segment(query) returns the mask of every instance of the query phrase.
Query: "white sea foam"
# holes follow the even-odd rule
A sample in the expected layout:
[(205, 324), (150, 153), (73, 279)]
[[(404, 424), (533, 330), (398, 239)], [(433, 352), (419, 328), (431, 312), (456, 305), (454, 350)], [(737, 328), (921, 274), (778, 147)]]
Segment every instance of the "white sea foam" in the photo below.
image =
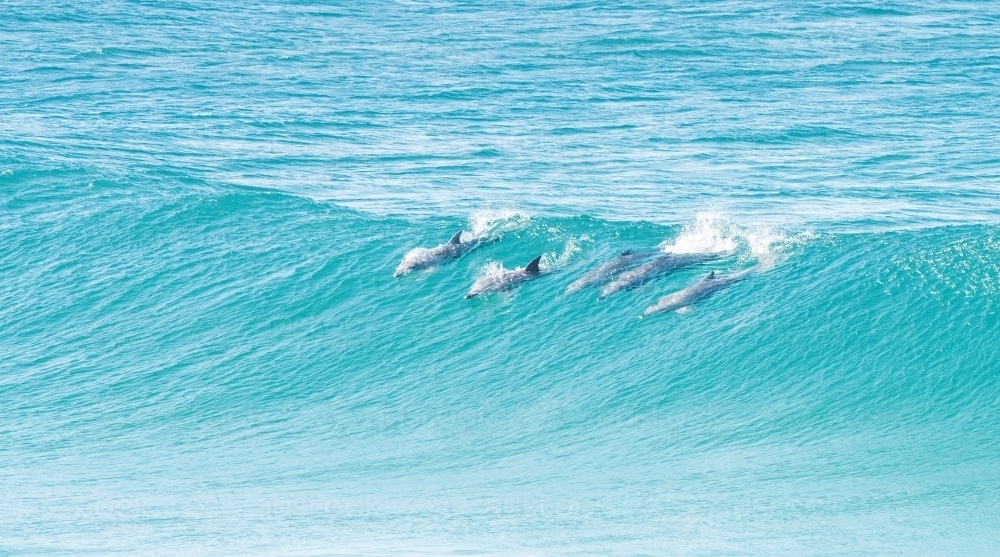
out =
[(422, 247), (416, 247), (407, 252), (402, 259), (395, 272), (396, 275), (405, 274), (408, 270), (420, 267), (425, 265), (430, 261), (434, 254), (433, 249)]
[(479, 274), (468, 292), (469, 296), (481, 294), (494, 289), (502, 282), (504, 276), (508, 271), (501, 262), (495, 261), (488, 261), (480, 270)]
[(553, 252), (548, 252), (543, 254), (539, 266), (541, 269), (551, 271), (565, 266), (574, 256), (582, 251), (582, 243), (592, 241), (590, 237), (584, 234), (578, 237), (572, 236), (568, 238), (561, 253)]
[(721, 213), (715, 212), (704, 212), (697, 215), (695, 221), (685, 226), (681, 232), (672, 242), (663, 244), (660, 248), (669, 253), (736, 253), (741, 260), (747, 261), (755, 259), (769, 268), (780, 262), (788, 248), (802, 244), (816, 236), (811, 232), (807, 232), (791, 235), (775, 227), (755, 225), (745, 226), (734, 223)]
[[(497, 239), (505, 233), (522, 228), (530, 220), (529, 216), (519, 211), (511, 209), (487, 209), (477, 211), (471, 214), (468, 219), (469, 231), (463, 233), (463, 241), (471, 241), (471, 239)], [(466, 236), (471, 233), (471, 237)]]
[(695, 221), (685, 226), (681, 233), (676, 237), (672, 243), (661, 245), (663, 251), (670, 253), (705, 253), (732, 252), (736, 250), (738, 234), (735, 226), (721, 214), (713, 212), (698, 213)]
[[(478, 241), (488, 242), (500, 239), (504, 233), (521, 228), (528, 220), (528, 216), (513, 210), (482, 210), (474, 213), (468, 218), (469, 230), (460, 231), (460, 242), (466, 244)], [(408, 251), (403, 257), (396, 269), (394, 275), (401, 276), (415, 269), (429, 268), (448, 254), (444, 244), (432, 248), (422, 247), (416, 247)]]
[(477, 282), (483, 279), (494, 278), (499, 278), (509, 271), (503, 266), (502, 262), (494, 261), (491, 260), (486, 262), (482, 267), (477, 278)]

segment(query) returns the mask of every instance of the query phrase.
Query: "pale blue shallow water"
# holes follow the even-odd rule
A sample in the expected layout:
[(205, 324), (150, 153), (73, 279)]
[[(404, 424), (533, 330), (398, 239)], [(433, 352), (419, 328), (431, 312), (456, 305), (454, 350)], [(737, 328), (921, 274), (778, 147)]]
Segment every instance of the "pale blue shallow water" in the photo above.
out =
[[(929, 2), (880, 6), (858, 3), (383, 3), (10, 3), (0, 4), (0, 555), (74, 554), (283, 555), (997, 555), (1000, 550), (1000, 3)], [(659, 246), (686, 251), (726, 250), (727, 256), (599, 301), (595, 289), (566, 295), (566, 285), (621, 250)], [(713, 270), (744, 269), (759, 259), (770, 267), (682, 312), (637, 319), (645, 307)], [(393, 279), (393, 270), (412, 248), (440, 244), (460, 229), (497, 239), (451, 264)], [(475, 279), (540, 255), (547, 273), (509, 293), (462, 299)]]

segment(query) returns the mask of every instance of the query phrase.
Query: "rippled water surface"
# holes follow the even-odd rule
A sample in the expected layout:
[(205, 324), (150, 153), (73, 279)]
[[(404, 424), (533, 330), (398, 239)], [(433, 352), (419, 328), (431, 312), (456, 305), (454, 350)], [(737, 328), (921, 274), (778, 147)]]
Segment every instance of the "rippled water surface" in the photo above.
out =
[[(122, 2), (26, 3), (0, 4), (0, 554), (585, 555), (992, 555), (1000, 553), (1000, 154), (1000, 6), (990, 3), (927, 2), (877, 6), (859, 3), (340, 3)], [(601, 284), (567, 293), (570, 283), (627, 249), (709, 257), (598, 300)], [(646, 307), (714, 271), (722, 274), (753, 268), (756, 273), (684, 309), (638, 319)], [(517, 269), (541, 254), (541, 275), (505, 292), (464, 300), (474, 282)], [(480, 244), (459, 258), (393, 278), (401, 262), (418, 261), (459, 231)]]

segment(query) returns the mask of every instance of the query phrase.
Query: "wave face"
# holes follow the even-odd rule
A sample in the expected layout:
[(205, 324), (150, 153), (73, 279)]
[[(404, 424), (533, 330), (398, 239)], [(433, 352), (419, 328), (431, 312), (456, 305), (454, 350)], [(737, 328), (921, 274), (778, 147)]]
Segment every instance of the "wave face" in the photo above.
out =
[[(248, 9), (233, 3), (50, 6), (5, 2), (0, 38), (0, 555), (73, 554), (632, 555), (993, 555), (1000, 552), (1000, 342), (1000, 243), (996, 7), (927, 1), (881, 9), (831, 4), (508, 5), (409, 3), (333, 6), (292, 3)], [(628, 249), (673, 255), (718, 254), (599, 301), (599, 284), (567, 294), (569, 284)], [(639, 318), (645, 308), (710, 272), (732, 273), (761, 263), (761, 271), (681, 312)], [(395, 279), (392, 272), (413, 249), (441, 245), (461, 229), (483, 244), (454, 260)], [(541, 254), (540, 276), (506, 292), (464, 300), (475, 280), (523, 266)]]

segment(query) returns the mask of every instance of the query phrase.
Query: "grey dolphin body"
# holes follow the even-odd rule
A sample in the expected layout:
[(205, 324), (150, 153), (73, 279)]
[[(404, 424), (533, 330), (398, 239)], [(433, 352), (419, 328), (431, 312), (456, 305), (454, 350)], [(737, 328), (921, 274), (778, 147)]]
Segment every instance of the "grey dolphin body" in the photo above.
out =
[(407, 253), (394, 272), (394, 277), (400, 277), (412, 271), (432, 267), (458, 258), (482, 244), (482, 239), (476, 238), (468, 242), (461, 242), (462, 231), (458, 231), (447, 243), (439, 245), (433, 248), (414, 248)]
[(604, 287), (599, 297), (604, 298), (625, 289), (634, 288), (659, 276), (669, 273), (676, 269), (715, 259), (722, 255), (718, 253), (697, 254), (679, 254), (663, 253), (652, 260), (631, 270), (625, 272)]
[(490, 292), (504, 291), (509, 290), (522, 283), (538, 277), (541, 273), (539, 267), (541, 256), (537, 256), (522, 269), (517, 269), (505, 272), (498, 276), (488, 276), (482, 277), (475, 282), (464, 298), (468, 299)]
[(615, 275), (630, 269), (659, 252), (658, 250), (651, 250), (640, 252), (635, 252), (631, 250), (625, 250), (615, 258), (590, 271), (569, 285), (566, 290), (567, 294), (579, 291), (587, 287), (600, 285), (606, 283)]
[(716, 275), (714, 271), (710, 273), (698, 282), (686, 288), (663, 297), (655, 304), (646, 308), (643, 315), (647, 316), (666, 311), (675, 310), (689, 306), (700, 300), (744, 279), (757, 268), (751, 268), (743, 271), (726, 275)]

